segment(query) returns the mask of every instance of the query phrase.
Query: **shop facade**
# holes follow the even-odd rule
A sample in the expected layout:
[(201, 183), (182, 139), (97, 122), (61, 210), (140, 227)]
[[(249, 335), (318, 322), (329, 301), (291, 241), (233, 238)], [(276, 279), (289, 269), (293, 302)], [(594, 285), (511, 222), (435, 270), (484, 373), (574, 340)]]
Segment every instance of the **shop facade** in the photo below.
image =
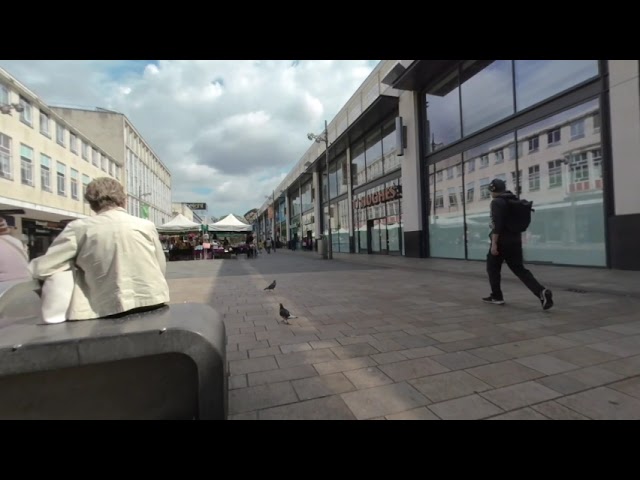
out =
[(509, 189), (534, 203), (535, 212), (530, 228), (523, 236), (525, 258), (529, 261), (556, 264), (591, 266), (607, 266), (605, 223), (602, 111), (603, 107), (601, 62), (594, 60), (559, 61), (553, 60), (502, 60), (474, 63), (462, 62), (444, 73), (421, 93), (425, 107), (423, 168), (427, 193), (424, 204), (428, 219), (428, 243), (430, 257), (481, 260), (485, 258), (489, 247), (488, 230), (490, 198), (487, 186), (494, 177), (505, 180)]
[[(368, 79), (329, 125), (329, 169), (323, 147), (312, 146), (277, 189), (290, 194), (289, 233), (300, 238), (310, 222), (317, 237), (330, 235), (333, 253), (381, 254), (483, 261), (489, 249), (490, 197), (487, 186), (493, 178), (502, 178), (512, 192), (534, 203), (533, 221), (522, 239), (526, 261), (548, 264), (640, 270), (640, 254), (635, 246), (640, 242), (640, 191), (636, 184), (640, 174), (640, 101), (639, 62), (626, 60), (420, 60), (381, 62), (380, 70), (371, 74), (378, 83), (378, 97), (369, 98), (374, 80)], [(307, 203), (303, 198), (306, 183), (319, 193)], [(354, 106), (355, 97), (363, 106)], [(266, 216), (266, 204), (260, 211)]]

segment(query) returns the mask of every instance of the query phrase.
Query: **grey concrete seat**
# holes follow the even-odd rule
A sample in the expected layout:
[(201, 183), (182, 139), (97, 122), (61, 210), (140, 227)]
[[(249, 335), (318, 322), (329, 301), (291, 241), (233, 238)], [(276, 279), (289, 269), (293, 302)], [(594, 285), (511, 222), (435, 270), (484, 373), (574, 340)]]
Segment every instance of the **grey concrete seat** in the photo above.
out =
[(224, 323), (215, 310), (203, 304), (178, 304), (148, 312), (129, 315), (121, 318), (66, 322), (61, 324), (45, 324), (38, 318), (20, 319), (0, 326), (0, 419), (227, 419), (227, 380)]

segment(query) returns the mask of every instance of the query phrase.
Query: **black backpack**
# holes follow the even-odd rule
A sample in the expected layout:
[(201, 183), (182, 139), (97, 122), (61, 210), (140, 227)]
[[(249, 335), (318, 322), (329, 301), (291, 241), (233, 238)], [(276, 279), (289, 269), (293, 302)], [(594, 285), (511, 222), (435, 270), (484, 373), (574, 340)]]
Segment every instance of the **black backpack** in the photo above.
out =
[(506, 226), (507, 230), (513, 233), (522, 233), (527, 230), (531, 222), (532, 212), (536, 212), (533, 208), (533, 202), (522, 199), (506, 199), (508, 211)]

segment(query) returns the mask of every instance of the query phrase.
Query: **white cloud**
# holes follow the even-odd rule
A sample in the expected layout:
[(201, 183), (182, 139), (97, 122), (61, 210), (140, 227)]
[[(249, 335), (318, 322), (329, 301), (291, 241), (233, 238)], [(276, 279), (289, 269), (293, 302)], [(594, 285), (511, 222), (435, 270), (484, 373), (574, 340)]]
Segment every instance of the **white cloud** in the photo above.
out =
[[(305, 133), (322, 130), (325, 118), (330, 121), (365, 79), (377, 62), (362, 60), (326, 60), (320, 61), (264, 60), (210, 61), (206, 60), (108, 61), (0, 60), (0, 65), (49, 103), (89, 107), (100, 106), (125, 113), (172, 172), (173, 201), (207, 201), (211, 215), (221, 216), (231, 212), (242, 213), (261, 204), (310, 146)], [(211, 194), (196, 193), (210, 188)]]

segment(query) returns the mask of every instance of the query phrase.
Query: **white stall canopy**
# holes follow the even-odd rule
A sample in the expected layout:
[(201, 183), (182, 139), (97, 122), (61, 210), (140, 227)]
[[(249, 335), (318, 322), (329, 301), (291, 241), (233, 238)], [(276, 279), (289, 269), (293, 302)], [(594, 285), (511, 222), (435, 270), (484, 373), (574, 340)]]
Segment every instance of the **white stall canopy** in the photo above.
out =
[(187, 218), (181, 214), (177, 214), (173, 219), (166, 223), (161, 226), (157, 227), (158, 232), (161, 233), (181, 232), (186, 231), (196, 231), (200, 230), (200, 224), (192, 221)]
[(254, 229), (252, 226), (240, 220), (232, 214), (229, 214), (228, 216), (217, 222), (210, 225), (208, 230), (211, 232), (250, 232)]

